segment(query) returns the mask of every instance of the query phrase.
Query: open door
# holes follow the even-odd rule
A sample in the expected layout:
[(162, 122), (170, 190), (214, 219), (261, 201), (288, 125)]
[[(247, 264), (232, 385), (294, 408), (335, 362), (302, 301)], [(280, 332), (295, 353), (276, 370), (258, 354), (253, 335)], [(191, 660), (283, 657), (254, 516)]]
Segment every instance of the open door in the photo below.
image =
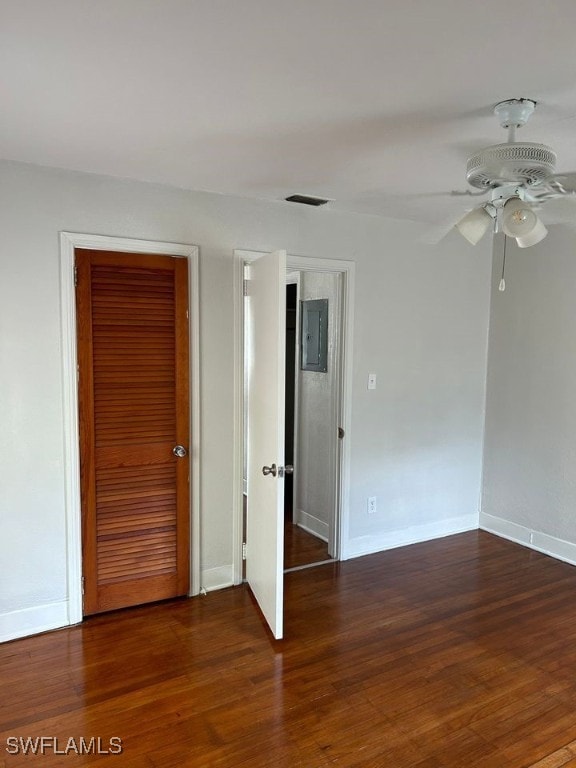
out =
[(285, 305), (286, 251), (277, 251), (261, 257), (247, 266), (246, 330), (246, 358), (248, 374), (247, 443), (247, 478), (246, 579), (275, 638), (280, 640), (283, 635), (283, 569), (284, 467)]

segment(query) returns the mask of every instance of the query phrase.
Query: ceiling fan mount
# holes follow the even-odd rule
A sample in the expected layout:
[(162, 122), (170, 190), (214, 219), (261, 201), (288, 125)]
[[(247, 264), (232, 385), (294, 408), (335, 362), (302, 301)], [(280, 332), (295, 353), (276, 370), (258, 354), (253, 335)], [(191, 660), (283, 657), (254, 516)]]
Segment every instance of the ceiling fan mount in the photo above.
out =
[(512, 127), (517, 128), (525, 125), (534, 112), (537, 102), (531, 99), (523, 98), (517, 99), (510, 99), (502, 101), (496, 104), (493, 111), (497, 116), (502, 127), (508, 129)]

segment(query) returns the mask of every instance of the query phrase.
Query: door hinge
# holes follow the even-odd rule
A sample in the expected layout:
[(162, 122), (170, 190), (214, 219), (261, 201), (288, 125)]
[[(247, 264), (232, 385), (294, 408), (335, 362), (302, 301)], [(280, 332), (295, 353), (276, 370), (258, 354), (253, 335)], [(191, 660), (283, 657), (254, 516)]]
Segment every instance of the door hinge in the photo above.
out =
[(244, 279), (243, 282), (243, 293), (244, 297), (248, 296), (248, 279)]
[(342, 427), (338, 427), (338, 437), (339, 439), (343, 439), (345, 435), (345, 432), (343, 428)]
[(74, 286), (77, 287), (78, 283), (78, 268), (75, 264), (74, 269)]
[(245, 541), (242, 545), (242, 560), (244, 561), (247, 559), (246, 555), (247, 553), (246, 548), (246, 544)]
[(81, 587), (82, 595), (86, 594), (85, 593), (85, 577), (82, 577), (81, 580)]

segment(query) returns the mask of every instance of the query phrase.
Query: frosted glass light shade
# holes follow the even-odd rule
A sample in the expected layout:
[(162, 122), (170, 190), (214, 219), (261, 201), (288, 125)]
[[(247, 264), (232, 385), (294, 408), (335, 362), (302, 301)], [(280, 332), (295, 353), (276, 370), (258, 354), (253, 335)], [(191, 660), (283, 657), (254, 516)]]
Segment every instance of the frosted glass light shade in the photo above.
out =
[(455, 226), (465, 239), (467, 239), (472, 245), (476, 245), (486, 232), (492, 223), (492, 216), (482, 207), (471, 210)]
[(529, 234), (522, 237), (516, 237), (517, 244), (521, 248), (529, 247), (538, 243), (546, 237), (548, 230), (539, 218), (537, 216), (537, 223)]
[(518, 198), (512, 198), (504, 205), (502, 217), (502, 228), (506, 235), (517, 238), (529, 235), (538, 223), (538, 218), (532, 209)]
[(518, 198), (512, 198), (504, 205), (502, 217), (502, 228), (505, 234), (515, 238), (519, 247), (524, 248), (534, 245), (541, 241), (547, 234), (547, 229), (536, 214), (531, 207)]

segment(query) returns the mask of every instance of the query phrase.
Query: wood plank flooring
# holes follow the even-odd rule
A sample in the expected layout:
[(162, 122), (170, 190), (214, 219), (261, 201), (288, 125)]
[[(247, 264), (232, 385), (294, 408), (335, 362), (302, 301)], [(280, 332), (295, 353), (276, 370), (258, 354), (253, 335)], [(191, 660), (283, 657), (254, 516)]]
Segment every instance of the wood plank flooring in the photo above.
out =
[(316, 536), (310, 534), (297, 525), (294, 524), (290, 521), (286, 521), (284, 527), (284, 569), (288, 569), (332, 559), (328, 552), (328, 544)]
[[(212, 767), (233, 768), (568, 768), (576, 765), (576, 568), (482, 532), (472, 532), (286, 575), (285, 641), (271, 641), (246, 587), (235, 588), (195, 598), (97, 616), (80, 626), (0, 645), (0, 766), (83, 766), (141, 768)], [(60, 751), (69, 739), (100, 737), (104, 749), (112, 736), (122, 739), (122, 754), (8, 754), (8, 737), (57, 737)]]

